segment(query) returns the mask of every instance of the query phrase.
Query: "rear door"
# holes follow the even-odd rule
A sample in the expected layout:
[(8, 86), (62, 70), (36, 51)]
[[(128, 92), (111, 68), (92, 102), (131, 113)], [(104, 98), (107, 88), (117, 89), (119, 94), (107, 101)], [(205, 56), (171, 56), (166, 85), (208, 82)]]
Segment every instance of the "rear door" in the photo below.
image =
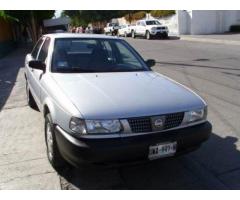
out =
[(139, 28), (140, 26), (139, 31), (141, 35), (145, 35), (146, 31), (146, 25), (144, 21), (141, 21), (140, 24)]
[(141, 22), (139, 20), (136, 24), (135, 29), (135, 33), (138, 35), (140, 35), (141, 27), (140, 28), (141, 24), (140, 26)]

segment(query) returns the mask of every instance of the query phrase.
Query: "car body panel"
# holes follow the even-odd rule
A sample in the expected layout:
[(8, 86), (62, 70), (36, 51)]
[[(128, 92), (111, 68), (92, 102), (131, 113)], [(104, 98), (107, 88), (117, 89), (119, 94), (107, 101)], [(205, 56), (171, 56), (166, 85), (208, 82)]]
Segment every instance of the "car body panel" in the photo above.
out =
[[(146, 22), (147, 21), (149, 20), (139, 20), (138, 22), (137, 20), (136, 26), (133, 26), (132, 29), (134, 31), (135, 35), (144, 36), (145, 36), (145, 35), (147, 31), (152, 35), (157, 35), (159, 33), (164, 33), (168, 34), (168, 30), (167, 26), (159, 24), (160, 25), (147, 25)], [(152, 28), (156, 28), (153, 32)], [(161, 28), (162, 29), (157, 29), (157, 28)], [(152, 21), (151, 19), (150, 21)]]
[[(50, 38), (51, 40), (45, 60), (46, 70), (34, 70), (28, 66), (28, 62), (34, 59), (29, 53), (25, 60), (25, 75), (28, 87), (40, 110), (45, 115), (48, 110), (51, 116), (56, 138), (57, 146), (62, 156), (71, 163), (93, 162), (104, 162), (114, 159), (118, 162), (120, 157), (124, 158), (129, 157), (126, 161), (142, 158), (146, 159), (149, 152), (149, 146), (160, 142), (173, 141), (178, 142), (179, 153), (183, 150), (198, 146), (210, 136), (212, 126), (205, 121), (199, 121), (199, 124), (192, 124), (185, 126), (180, 126), (161, 132), (144, 132), (133, 134), (127, 118), (160, 115), (182, 112), (205, 108), (206, 104), (203, 99), (188, 88), (163, 75), (154, 72), (147, 68), (146, 71), (124, 72), (90, 73), (61, 73), (51, 72), (51, 66), (52, 56), (54, 49), (54, 43), (56, 38), (93, 38), (118, 39), (120, 38), (101, 35), (87, 34), (68, 34), (59, 33), (42, 36), (45, 38)], [(120, 122), (126, 123), (121, 131), (117, 133), (91, 135), (89, 134), (84, 135), (74, 132), (69, 128), (69, 124), (72, 117), (84, 119), (121, 119)], [(140, 57), (141, 62), (145, 64), (144, 60)], [(126, 127), (130, 128), (126, 131)]]
[(159, 74), (149, 71), (151, 72), (130, 72), (108, 73), (67, 74), (54, 74), (53, 77), (58, 85), (82, 114), (85, 119), (113, 119), (143, 116), (149, 116), (170, 113), (186, 111), (193, 109), (198, 109), (205, 106), (203, 101), (191, 91)]

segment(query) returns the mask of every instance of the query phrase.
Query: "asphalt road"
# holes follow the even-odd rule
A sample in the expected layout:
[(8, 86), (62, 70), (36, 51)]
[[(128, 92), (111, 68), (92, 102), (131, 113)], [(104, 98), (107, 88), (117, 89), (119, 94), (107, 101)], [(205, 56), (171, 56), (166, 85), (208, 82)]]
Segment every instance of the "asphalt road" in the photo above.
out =
[(162, 40), (126, 39), (145, 59), (154, 58), (158, 63), (153, 69), (191, 88), (206, 100), (209, 106), (209, 112), (208, 117), (213, 125), (213, 133), (210, 139), (198, 150), (190, 154), (176, 158), (165, 159), (146, 164), (110, 169), (87, 169), (83, 170), (71, 169), (65, 169), (57, 174), (47, 162), (45, 151), (42, 126), (43, 120), (40, 113), (31, 109), (26, 106), (24, 82), (22, 66), (23, 62), (23, 51), (19, 50), (0, 61), (0, 158), (0, 189), (60, 189), (115, 189), (240, 189), (240, 154), (239, 149), (240, 125), (239, 121), (240, 107), (240, 71), (239, 60), (240, 50), (239, 46), (184, 41), (174, 39)]

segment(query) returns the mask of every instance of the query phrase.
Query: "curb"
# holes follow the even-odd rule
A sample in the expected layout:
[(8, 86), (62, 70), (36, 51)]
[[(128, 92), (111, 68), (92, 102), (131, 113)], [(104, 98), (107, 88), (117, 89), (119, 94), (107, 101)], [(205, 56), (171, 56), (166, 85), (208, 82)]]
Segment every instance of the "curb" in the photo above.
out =
[(209, 43), (218, 44), (233, 45), (238, 45), (238, 46), (240, 45), (240, 41), (232, 40), (225, 40), (217, 39), (205, 38), (189, 37), (184, 36), (180, 36), (180, 40), (190, 41), (197, 42)]

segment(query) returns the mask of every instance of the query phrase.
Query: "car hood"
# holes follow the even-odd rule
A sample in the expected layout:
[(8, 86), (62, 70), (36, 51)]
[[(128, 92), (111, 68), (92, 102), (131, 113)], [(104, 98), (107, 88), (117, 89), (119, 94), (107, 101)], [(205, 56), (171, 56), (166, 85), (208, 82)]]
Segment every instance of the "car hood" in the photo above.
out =
[(162, 27), (166, 28), (166, 26), (162, 25), (146, 25), (151, 28), (156, 27), (154, 28)]
[(63, 91), (70, 99), (85, 119), (106, 119), (123, 118), (143, 116), (159, 115), (164, 114), (185, 111), (192, 109), (201, 108), (205, 105), (204, 101), (197, 95), (188, 89), (164, 76), (150, 71), (144, 72), (127, 72), (103, 73), (65, 74), (53, 74), (53, 77), (59, 86), (59, 89)]

